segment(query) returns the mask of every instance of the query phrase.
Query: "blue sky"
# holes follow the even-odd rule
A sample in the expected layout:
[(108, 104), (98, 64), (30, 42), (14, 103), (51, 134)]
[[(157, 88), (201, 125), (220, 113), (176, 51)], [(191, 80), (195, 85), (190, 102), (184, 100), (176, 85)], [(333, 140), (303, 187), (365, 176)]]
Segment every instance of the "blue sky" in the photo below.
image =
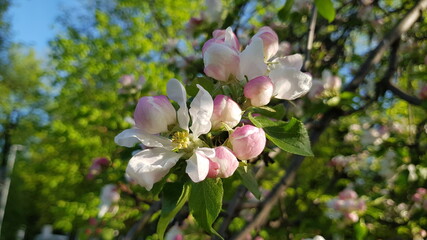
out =
[(48, 51), (48, 41), (52, 39), (60, 30), (59, 24), (55, 24), (57, 18), (64, 10), (79, 6), (80, 1), (76, 0), (11, 0), (11, 5), (8, 11), (8, 18), (11, 25), (12, 41), (22, 43), (28, 46), (35, 48), (39, 56), (45, 56)]

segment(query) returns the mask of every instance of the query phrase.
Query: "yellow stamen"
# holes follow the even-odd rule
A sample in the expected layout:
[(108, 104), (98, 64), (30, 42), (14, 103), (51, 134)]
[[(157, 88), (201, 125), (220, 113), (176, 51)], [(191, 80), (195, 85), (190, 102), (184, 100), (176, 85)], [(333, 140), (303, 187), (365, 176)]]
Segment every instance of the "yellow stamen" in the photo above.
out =
[(185, 149), (189, 147), (190, 141), (189, 134), (187, 131), (183, 131), (181, 132), (176, 132), (172, 137), (172, 142), (174, 145), (176, 150)]

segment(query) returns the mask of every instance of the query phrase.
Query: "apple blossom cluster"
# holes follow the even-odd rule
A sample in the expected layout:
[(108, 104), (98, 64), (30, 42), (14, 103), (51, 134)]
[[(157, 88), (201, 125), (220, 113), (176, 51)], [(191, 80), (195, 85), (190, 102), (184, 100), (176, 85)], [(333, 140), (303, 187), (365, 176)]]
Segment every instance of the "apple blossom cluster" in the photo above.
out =
[(322, 73), (322, 79), (313, 79), (313, 85), (308, 94), (307, 95), (310, 100), (314, 101), (322, 99), (324, 100), (326, 104), (331, 105), (336, 105), (339, 101), (339, 95), (342, 84), (341, 78), (332, 74), (329, 70), (324, 70)]
[(333, 219), (335, 219), (343, 217), (346, 221), (351, 222), (356, 222), (360, 219), (358, 214), (364, 212), (366, 209), (366, 204), (364, 200), (360, 199), (355, 191), (351, 189), (345, 189), (339, 193), (338, 198), (334, 198), (327, 202), (327, 206), (329, 207), (328, 216)]
[[(262, 27), (252, 38), (248, 46), (243, 50), (237, 37), (230, 27), (224, 30), (215, 30), (212, 38), (205, 43), (202, 50), (204, 63), (204, 71), (206, 75), (218, 81), (215, 86), (221, 91), (212, 96), (202, 85), (196, 84), (198, 92), (187, 106), (187, 91), (178, 79), (171, 79), (167, 85), (167, 96), (146, 96), (139, 99), (134, 114), (135, 127), (125, 130), (115, 137), (115, 142), (120, 146), (131, 147), (138, 143), (144, 145), (144, 150), (137, 153), (130, 159), (126, 172), (136, 182), (148, 190), (171, 172), (177, 173), (181, 170), (185, 172), (193, 182), (200, 182), (208, 178), (227, 178), (234, 174), (239, 165), (239, 161), (247, 161), (261, 155), (266, 145), (266, 135), (263, 129), (254, 126), (243, 117), (246, 109), (267, 105), (272, 98), (292, 100), (302, 96), (308, 92), (311, 86), (311, 76), (300, 71), (304, 59), (299, 54), (273, 58), (279, 49), (277, 35), (270, 27)], [(232, 91), (224, 91), (224, 86)]]

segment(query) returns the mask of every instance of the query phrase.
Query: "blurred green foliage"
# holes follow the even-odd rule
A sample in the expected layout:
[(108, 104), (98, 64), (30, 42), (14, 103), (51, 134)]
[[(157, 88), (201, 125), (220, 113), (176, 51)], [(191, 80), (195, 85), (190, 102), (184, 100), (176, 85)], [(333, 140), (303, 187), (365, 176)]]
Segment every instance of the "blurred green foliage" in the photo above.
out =
[[(44, 68), (33, 52), (16, 45), (7, 46), (6, 56), (0, 67), (0, 131), (4, 147), (7, 127), (11, 119), (17, 125), (10, 132), (9, 144), (21, 144), (27, 148), (17, 156), (1, 239), (14, 239), (17, 229), (26, 228), (26, 239), (32, 239), (45, 224), (52, 224), (57, 232), (84, 239), (96, 236), (105, 239), (112, 239), (118, 235), (125, 236), (158, 199), (156, 195), (126, 181), (124, 174), (127, 163), (134, 149), (119, 148), (113, 143), (114, 136), (131, 125), (125, 118), (132, 116), (135, 105), (141, 96), (165, 93), (166, 82), (174, 77), (188, 83), (203, 73), (201, 47), (214, 29), (232, 26), (244, 42), (263, 24), (273, 27), (281, 40), (291, 43), (291, 53), (305, 52), (311, 10), (304, 5), (297, 9), (297, 1), (231, 1), (223, 1), (223, 12), (219, 21), (199, 26), (192, 32), (185, 28), (188, 21), (205, 10), (202, 1), (164, 0), (157, 1), (118, 0), (116, 1), (86, 1), (86, 11), (78, 20), (70, 21), (65, 14), (61, 22), (64, 32), (51, 41), (50, 67)], [(425, 210), (416, 207), (411, 198), (418, 187), (426, 186), (427, 156), (425, 150), (427, 139), (425, 130), (426, 112), (425, 99), (421, 107), (411, 105), (382, 88), (381, 81), (389, 62), (386, 55), (364, 80), (356, 92), (341, 92), (335, 108), (350, 113), (331, 123), (313, 148), (314, 157), (305, 159), (293, 185), (286, 190), (268, 218), (268, 224), (251, 235), (269, 239), (293, 239), (310, 238), (319, 233), (327, 239), (409, 239), (419, 235), (421, 229), (427, 229)], [(336, 14), (334, 21), (318, 18), (313, 48), (308, 55), (311, 60), (305, 69), (316, 78), (320, 78), (322, 71), (328, 69), (348, 83), (366, 58), (366, 54), (406, 13), (415, 3), (409, 0), (385, 1), (379, 0), (368, 6), (359, 1), (332, 1)], [(392, 83), (413, 97), (427, 81), (426, 51), (427, 18), (424, 11), (423, 17), (402, 37), (398, 54), (400, 63)], [(356, 224), (348, 224), (327, 217), (327, 202), (349, 185), (367, 202), (367, 210)], [(258, 174), (263, 199), (281, 178), (289, 164), (290, 154), (282, 152), (272, 159), (263, 159), (250, 166), (265, 166)], [(330, 108), (327, 101), (313, 101), (306, 98), (291, 103), (284, 103), (286, 110), (284, 120), (296, 117), (308, 123), (318, 119)], [(117, 184), (121, 197), (117, 214), (107, 213), (103, 218), (97, 218), (100, 201), (100, 188), (109, 183)], [(185, 239), (202, 239), (207, 237), (188, 215), (188, 209), (185, 205), (173, 222), (186, 222)], [(226, 230), (227, 237), (236, 234), (252, 219), (255, 207), (242, 208)], [(108, 157), (111, 165), (93, 180), (86, 178), (93, 158)], [(390, 134), (378, 144), (373, 143), (365, 144), (361, 141), (368, 130), (386, 128)], [(155, 210), (139, 236), (146, 239), (159, 239), (155, 233), (159, 212)], [(379, 175), (387, 150), (395, 151), (393, 176), (389, 178)], [(229, 203), (241, 182), (237, 176), (224, 180), (224, 203)], [(330, 166), (330, 160), (337, 155), (354, 156), (356, 160), (345, 170)], [(257, 206), (258, 201), (248, 194), (242, 199), (247, 203)], [(217, 230), (226, 215), (222, 212), (213, 226)], [(126, 86), (118, 81), (126, 76), (134, 80)], [(357, 132), (350, 129), (357, 125), (361, 128)]]

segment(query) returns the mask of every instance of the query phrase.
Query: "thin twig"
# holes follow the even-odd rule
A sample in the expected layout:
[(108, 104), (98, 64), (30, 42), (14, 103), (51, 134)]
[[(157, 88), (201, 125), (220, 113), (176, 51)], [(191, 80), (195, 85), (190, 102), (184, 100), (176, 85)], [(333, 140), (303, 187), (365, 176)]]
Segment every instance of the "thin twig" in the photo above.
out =
[(395, 95), (413, 105), (415, 105), (419, 106), (422, 104), (422, 100), (417, 98), (417, 97), (409, 95), (398, 88), (391, 83), (388, 83), (387, 89), (388, 89)]

